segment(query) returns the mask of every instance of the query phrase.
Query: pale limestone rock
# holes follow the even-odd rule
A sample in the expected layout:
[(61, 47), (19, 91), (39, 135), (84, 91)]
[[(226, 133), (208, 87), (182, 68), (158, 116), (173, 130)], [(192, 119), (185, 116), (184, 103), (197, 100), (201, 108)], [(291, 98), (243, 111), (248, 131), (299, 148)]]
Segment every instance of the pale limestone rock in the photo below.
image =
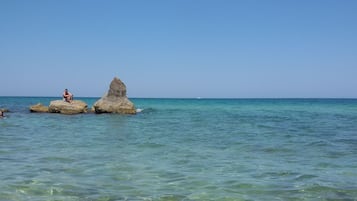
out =
[(10, 112), (8, 109), (4, 108), (0, 108), (0, 111), (5, 112)]
[(38, 104), (30, 106), (30, 112), (46, 113), (48, 112), (48, 107), (43, 105), (40, 103), (38, 103)]
[(86, 113), (87, 111), (87, 105), (85, 102), (78, 100), (74, 100), (70, 102), (71, 103), (61, 100), (54, 100), (56, 101), (51, 101), (48, 109), (50, 113), (72, 114)]
[(93, 108), (96, 113), (110, 113), (129, 114), (136, 114), (136, 110), (134, 104), (127, 98), (126, 93), (126, 87), (124, 83), (119, 79), (116, 76), (111, 83), (110, 87), (107, 93), (93, 105)]

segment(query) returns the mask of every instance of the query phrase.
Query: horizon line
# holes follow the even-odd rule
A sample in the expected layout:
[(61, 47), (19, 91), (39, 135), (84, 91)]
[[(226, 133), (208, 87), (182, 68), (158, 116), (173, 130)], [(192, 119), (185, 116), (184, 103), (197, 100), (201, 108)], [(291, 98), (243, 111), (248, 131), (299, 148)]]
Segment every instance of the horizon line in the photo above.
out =
[[(127, 96), (128, 99), (198, 99), (196, 100), (203, 99), (357, 99), (357, 97), (129, 97)], [(61, 97), (57, 96), (24, 96), (16, 95), (13, 95), (9, 96), (0, 96), (0, 97), (9, 98), (57, 98), (61, 99)], [(103, 96), (78, 96), (75, 98), (100, 98)]]

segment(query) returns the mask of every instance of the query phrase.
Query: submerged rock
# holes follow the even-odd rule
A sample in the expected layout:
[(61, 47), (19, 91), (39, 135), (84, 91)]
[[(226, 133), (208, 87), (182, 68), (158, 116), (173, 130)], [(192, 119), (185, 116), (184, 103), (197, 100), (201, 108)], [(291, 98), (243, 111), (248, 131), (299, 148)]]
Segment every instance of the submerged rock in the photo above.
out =
[(74, 100), (71, 102), (70, 103), (62, 100), (54, 100), (56, 101), (51, 101), (49, 107), (48, 106), (48, 111), (51, 113), (72, 114), (86, 113), (87, 111), (87, 105), (85, 102), (78, 100)]
[(110, 113), (129, 114), (136, 114), (136, 110), (134, 104), (127, 98), (126, 93), (126, 87), (125, 85), (119, 78), (115, 77), (111, 83), (108, 92), (100, 99), (96, 102), (94, 103), (93, 108), (96, 113)]
[(38, 104), (30, 106), (30, 112), (46, 113), (49, 111), (47, 106), (45, 106), (40, 103), (38, 103)]

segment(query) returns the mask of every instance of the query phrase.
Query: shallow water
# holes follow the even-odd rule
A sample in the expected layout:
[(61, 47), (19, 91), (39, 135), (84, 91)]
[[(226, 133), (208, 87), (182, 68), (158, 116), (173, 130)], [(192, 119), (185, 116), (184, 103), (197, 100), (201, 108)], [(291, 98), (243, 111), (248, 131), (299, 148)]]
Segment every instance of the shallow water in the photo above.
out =
[[(57, 98), (42, 98), (0, 97), (0, 108), (4, 107), (10, 109), (5, 119), (0, 119), (0, 200), (187, 200), (357, 200), (357, 99), (130, 99), (143, 111), (135, 115), (88, 114), (70, 115), (28, 113), (28, 107), (39, 102), (46, 104)], [(81, 98), (91, 106), (95, 102), (96, 98)]]

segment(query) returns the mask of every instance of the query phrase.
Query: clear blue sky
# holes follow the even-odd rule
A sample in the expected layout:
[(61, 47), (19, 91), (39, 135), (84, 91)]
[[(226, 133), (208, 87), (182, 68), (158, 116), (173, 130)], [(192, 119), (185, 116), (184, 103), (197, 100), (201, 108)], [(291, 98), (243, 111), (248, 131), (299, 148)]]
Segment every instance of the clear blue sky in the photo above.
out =
[(127, 84), (128, 97), (186, 97), (245, 98), (310, 97), (357, 98), (357, 0), (165, 0), (115, 0), (111, 1), (87, 0), (0, 0), (0, 96), (59, 96), (66, 87), (77, 96), (102, 96), (108, 89), (109, 84), (115, 75)]

